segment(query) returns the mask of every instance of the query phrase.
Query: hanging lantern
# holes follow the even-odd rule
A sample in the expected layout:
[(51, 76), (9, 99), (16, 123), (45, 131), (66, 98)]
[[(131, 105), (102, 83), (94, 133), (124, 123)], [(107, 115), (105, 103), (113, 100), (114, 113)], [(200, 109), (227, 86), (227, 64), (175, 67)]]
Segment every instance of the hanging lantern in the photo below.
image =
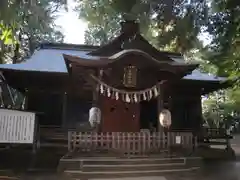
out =
[(164, 109), (160, 112), (159, 117), (159, 119), (160, 123), (163, 127), (168, 128), (171, 126), (171, 114), (169, 110), (165, 109)]
[(92, 127), (94, 127), (98, 124), (100, 124), (101, 118), (101, 111), (100, 109), (96, 107), (92, 107), (89, 111), (89, 122)]
[(137, 68), (134, 66), (130, 66), (132, 65), (128, 66), (124, 68), (124, 72), (123, 83), (125, 87), (130, 87), (128, 88), (135, 87), (136, 87), (137, 83)]

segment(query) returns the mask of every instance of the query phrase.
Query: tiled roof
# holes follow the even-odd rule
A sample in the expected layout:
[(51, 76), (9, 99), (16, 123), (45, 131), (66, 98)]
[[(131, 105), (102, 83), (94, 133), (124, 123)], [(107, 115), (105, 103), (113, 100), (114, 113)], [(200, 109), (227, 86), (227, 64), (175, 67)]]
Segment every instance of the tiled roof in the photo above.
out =
[[(40, 46), (40, 49), (37, 49), (31, 57), (24, 62), (17, 64), (0, 64), (0, 71), (8, 70), (31, 71), (45, 72), (56, 73), (68, 73), (66, 65), (63, 56), (63, 54), (80, 57), (91, 60), (97, 60), (100, 58), (97, 56), (91, 56), (87, 54), (93, 50), (99, 48), (96, 46), (81, 45), (67, 44), (44, 44)], [(211, 74), (203, 73), (198, 70), (194, 70), (192, 73), (182, 78), (187, 80), (210, 81), (224, 81), (227, 79), (222, 77), (217, 77)], [(184, 60), (182, 56), (176, 56), (171, 53), (165, 54), (174, 61), (180, 63), (184, 63)]]

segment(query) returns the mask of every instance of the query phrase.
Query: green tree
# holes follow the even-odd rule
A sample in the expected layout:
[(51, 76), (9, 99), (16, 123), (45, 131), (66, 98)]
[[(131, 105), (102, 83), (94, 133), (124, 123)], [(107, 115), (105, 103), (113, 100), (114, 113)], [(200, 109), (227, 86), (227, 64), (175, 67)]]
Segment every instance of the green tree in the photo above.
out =
[(59, 42), (63, 41), (63, 36), (61, 32), (57, 30), (54, 24), (55, 14), (58, 10), (66, 5), (66, 0), (32, 0), (28, 1), (22, 0), (8, 0), (0, 2), (0, 58), (1, 62), (0, 63), (9, 62), (17, 63), (24, 57), (29, 54), (31, 54), (39, 43), (44, 41)]
[(210, 45), (206, 47), (207, 52), (206, 54), (208, 59), (211, 59), (211, 62), (217, 66), (219, 75), (225, 75), (233, 77), (240, 77), (240, 4), (238, 0), (211, 0), (211, 4), (210, 19), (208, 26), (208, 31), (212, 37), (212, 41)]
[(140, 21), (141, 31), (150, 42), (161, 49), (165, 49), (165, 48), (180, 52), (185, 52), (192, 48), (200, 45), (197, 37), (201, 31), (202, 25), (206, 24), (207, 16), (207, 6), (205, 0), (176, 1), (172, 0), (154, 0), (150, 1), (138, 0), (140, 1), (130, 0), (127, 2), (120, 0), (100, 0), (102, 1), (94, 0), (76, 0), (79, 4), (76, 10), (80, 12), (80, 17), (89, 23), (85, 38), (88, 44), (103, 44), (105, 43), (118, 34), (119, 26), (119, 22), (124, 19), (135, 19)]
[(240, 111), (239, 106), (236, 106), (236, 105), (232, 98), (231, 99), (230, 91), (226, 90), (220, 90), (220, 91), (212, 93), (212, 94), (208, 96), (208, 98), (204, 100), (203, 107), (203, 114), (204, 118), (209, 126), (211, 127), (218, 128), (226, 128), (228, 129), (234, 127), (239, 123), (240, 119)]
[[(202, 54), (206, 62), (207, 59), (210, 64), (215, 66), (217, 70), (216, 75), (227, 76), (235, 80), (234, 86), (226, 91), (226, 95), (229, 101), (225, 102), (222, 102), (223, 110), (223, 117), (228, 117), (235, 120), (240, 118), (239, 114), (240, 110), (240, 47), (240, 5), (238, 0), (210, 0), (211, 4), (209, 14), (209, 22), (207, 31), (210, 35), (212, 39), (211, 43), (203, 49)], [(211, 108), (209, 105), (209, 111)]]

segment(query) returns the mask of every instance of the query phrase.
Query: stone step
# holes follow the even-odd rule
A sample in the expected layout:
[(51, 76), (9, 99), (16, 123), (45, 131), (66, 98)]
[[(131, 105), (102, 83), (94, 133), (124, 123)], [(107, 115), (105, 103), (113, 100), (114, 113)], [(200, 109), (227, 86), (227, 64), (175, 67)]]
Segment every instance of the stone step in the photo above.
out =
[[(184, 168), (185, 164), (186, 163), (169, 163), (167, 164), (130, 164), (112, 165), (100, 165), (102, 166), (96, 165), (83, 165), (82, 167), (82, 171), (85, 172), (105, 172), (112, 171), (110, 172), (119, 171), (124, 171), (122, 172), (129, 171), (137, 171), (154, 170), (160, 170), (171, 169), (175, 169)], [(76, 168), (75, 170), (79, 170), (79, 168)], [(70, 169), (73, 170), (74, 170), (74, 169)], [(69, 168), (68, 170), (70, 170)]]
[(186, 165), (186, 158), (131, 158), (133, 159), (125, 158), (100, 158), (94, 157), (96, 158), (76, 159), (66, 159), (62, 158), (59, 163), (58, 170), (62, 172), (62, 171), (67, 170), (82, 170), (82, 168), (87, 171), (106, 171), (110, 169), (114, 171), (115, 170), (130, 170), (159, 169), (165, 169), (171, 167), (180, 167)]
[(201, 167), (196, 167), (186, 168), (182, 167), (184, 168), (173, 169), (169, 168), (170, 169), (158, 170), (145, 170), (137, 171), (139, 170), (133, 171), (100, 171), (86, 172), (79, 170), (69, 170), (65, 171), (66, 174), (73, 178), (110, 178), (108, 179), (112, 178), (119, 177), (117, 178), (124, 177), (136, 177), (151, 176), (155, 176), (162, 175), (168, 173), (186, 172), (188, 171), (199, 170), (200, 168)]
[(137, 170), (148, 169), (152, 170), (155, 169), (159, 169), (176, 168), (201, 166), (202, 164), (202, 158), (198, 157), (176, 158), (135, 158), (131, 159), (125, 158), (120, 158), (108, 157), (110, 158), (104, 157), (106, 158), (94, 157), (96, 158), (74, 159), (66, 159), (62, 158), (59, 163), (58, 167), (58, 171), (62, 172), (66, 170), (80, 170), (84, 169), (84, 171), (105, 171), (110, 169), (114, 171), (117, 170)]
[(186, 158), (150, 158), (152, 157), (146, 158), (117, 158), (111, 157), (113, 158), (101, 157), (96, 157), (92, 158), (79, 158), (65, 159), (61, 159), (61, 161), (66, 162), (74, 162), (81, 163), (85, 165), (110, 165), (127, 164), (159, 164), (178, 163), (185, 163)]
[(46, 142), (41, 142), (40, 147), (41, 148), (46, 147), (50, 147), (63, 148), (67, 149), (68, 147), (69, 146), (65, 143), (64, 143), (50, 142), (52, 143)]

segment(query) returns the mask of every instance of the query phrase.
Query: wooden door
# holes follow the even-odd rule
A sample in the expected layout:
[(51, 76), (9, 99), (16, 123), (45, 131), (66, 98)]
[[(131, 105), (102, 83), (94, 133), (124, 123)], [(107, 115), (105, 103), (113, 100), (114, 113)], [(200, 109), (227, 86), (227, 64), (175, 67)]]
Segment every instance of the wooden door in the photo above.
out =
[(135, 103), (126, 103), (121, 100), (114, 100), (110, 98), (102, 96), (101, 99), (102, 120), (101, 125), (101, 130), (104, 132), (136, 132), (140, 131), (139, 112), (139, 104)]

